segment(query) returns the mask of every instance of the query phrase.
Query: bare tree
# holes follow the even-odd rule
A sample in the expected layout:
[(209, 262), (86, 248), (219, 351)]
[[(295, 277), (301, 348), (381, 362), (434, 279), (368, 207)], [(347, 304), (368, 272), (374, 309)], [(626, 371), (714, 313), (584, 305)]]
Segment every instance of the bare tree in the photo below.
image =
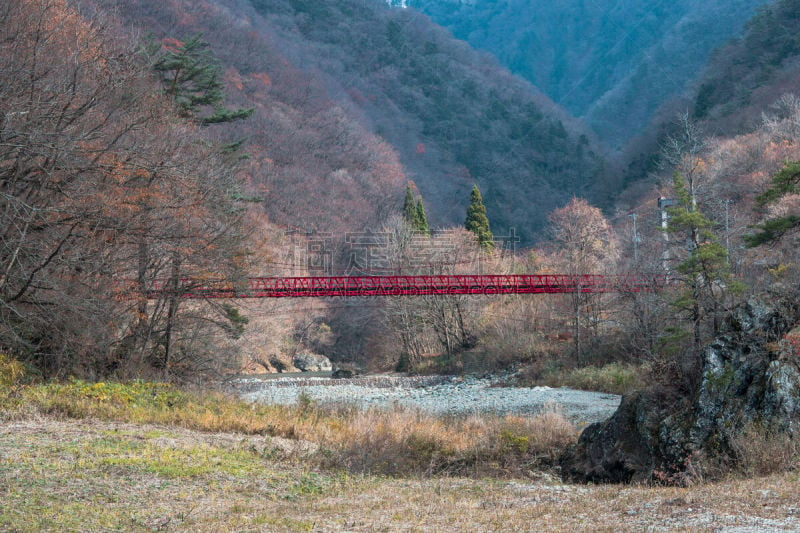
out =
[[(130, 361), (131, 354), (152, 352), (164, 334), (163, 323), (171, 315), (173, 326), (180, 314), (163, 300), (148, 304), (142, 295), (164, 277), (176, 257), (186, 275), (211, 275), (231, 269), (236, 259), (238, 212), (228, 197), (237, 182), (232, 165), (191, 126), (176, 117), (169, 102), (159, 95), (147, 66), (138, 60), (136, 44), (114, 27), (106, 27), (101, 15), (87, 22), (63, 0), (23, 0), (0, 7), (0, 278), (0, 347), (36, 364), (49, 373), (76, 372), (111, 373)], [(184, 328), (199, 325), (195, 308), (191, 320), (182, 322), (180, 336), (194, 341), (199, 335)], [(229, 314), (219, 306), (209, 306), (202, 319)]]
[[(591, 206), (585, 200), (574, 198), (569, 204), (552, 212), (549, 218), (553, 240), (557, 248), (561, 267), (566, 274), (575, 275), (613, 272), (618, 256), (617, 240), (612, 228), (599, 209)], [(592, 335), (590, 340), (596, 339), (599, 332), (599, 316), (602, 310), (602, 295), (584, 292), (579, 285), (570, 296), (573, 314), (572, 320), (576, 357), (580, 360), (584, 351), (582, 332), (588, 314), (588, 325)]]

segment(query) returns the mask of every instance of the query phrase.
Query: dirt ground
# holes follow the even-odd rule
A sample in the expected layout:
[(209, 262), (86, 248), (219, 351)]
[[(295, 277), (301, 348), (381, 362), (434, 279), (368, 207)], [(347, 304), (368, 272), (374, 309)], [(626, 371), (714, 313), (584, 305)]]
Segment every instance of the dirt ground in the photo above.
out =
[(450, 531), (800, 531), (800, 476), (795, 472), (764, 478), (699, 484), (690, 488), (629, 486), (578, 486), (541, 476), (533, 480), (478, 480), (457, 478), (401, 479), (320, 471), (311, 467), (307, 455), (316, 451), (314, 444), (270, 437), (203, 433), (176, 428), (91, 421), (63, 421), (39, 417), (0, 424), (0, 530), (16, 531)]

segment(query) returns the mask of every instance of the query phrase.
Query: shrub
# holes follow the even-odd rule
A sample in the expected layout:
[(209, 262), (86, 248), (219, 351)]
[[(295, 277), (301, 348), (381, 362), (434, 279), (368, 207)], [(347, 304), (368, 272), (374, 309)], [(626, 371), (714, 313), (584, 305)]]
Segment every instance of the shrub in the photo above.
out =
[(736, 469), (745, 476), (762, 476), (782, 472), (800, 467), (800, 442), (792, 437), (787, 433), (768, 428), (760, 424), (749, 424), (739, 433), (731, 439), (731, 446), (736, 464)]
[(565, 369), (554, 366), (545, 369), (538, 380), (534, 380), (536, 384), (552, 386), (564, 386), (577, 389), (604, 392), (614, 394), (627, 394), (644, 386), (647, 367), (620, 363), (611, 363), (601, 367), (591, 366), (573, 369)]
[(25, 374), (25, 368), (23, 364), (16, 360), (0, 352), (0, 386), (5, 387), (9, 387), (21, 381)]

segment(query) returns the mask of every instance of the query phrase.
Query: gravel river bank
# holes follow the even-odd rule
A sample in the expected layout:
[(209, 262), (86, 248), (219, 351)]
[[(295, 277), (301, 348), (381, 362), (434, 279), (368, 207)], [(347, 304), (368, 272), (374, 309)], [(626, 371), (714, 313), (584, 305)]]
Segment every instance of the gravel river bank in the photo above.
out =
[(309, 377), (296, 375), (289, 377), (271, 377), (267, 379), (251, 377), (237, 379), (232, 384), (246, 401), (287, 405), (295, 404), (301, 395), (323, 404), (348, 403), (364, 408), (385, 408), (397, 405), (413, 408), (440, 415), (460, 415), (478, 413), (532, 415), (551, 405), (557, 405), (566, 416), (577, 424), (587, 424), (608, 418), (620, 404), (620, 397), (616, 395), (563, 388), (537, 387), (530, 388), (497, 386), (497, 380), (485, 378), (459, 378), (444, 376), (420, 376), (412, 377), (388, 375), (358, 377), (347, 379), (334, 379), (327, 377)]

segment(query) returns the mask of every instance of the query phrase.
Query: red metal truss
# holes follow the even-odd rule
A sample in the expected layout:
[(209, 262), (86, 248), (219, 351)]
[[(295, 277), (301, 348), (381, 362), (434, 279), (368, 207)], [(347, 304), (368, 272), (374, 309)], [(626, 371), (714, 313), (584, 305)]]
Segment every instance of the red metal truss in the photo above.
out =
[[(249, 278), (242, 284), (211, 280), (181, 279), (177, 292), (182, 298), (274, 298), (329, 297), (404, 296), (450, 295), (539, 294), (629, 292), (651, 291), (663, 284), (663, 280), (637, 278), (629, 276), (533, 274), (515, 275), (419, 275), (363, 276), (287, 277), (263, 277)], [(159, 298), (172, 291), (162, 285), (150, 291), (148, 297)]]

